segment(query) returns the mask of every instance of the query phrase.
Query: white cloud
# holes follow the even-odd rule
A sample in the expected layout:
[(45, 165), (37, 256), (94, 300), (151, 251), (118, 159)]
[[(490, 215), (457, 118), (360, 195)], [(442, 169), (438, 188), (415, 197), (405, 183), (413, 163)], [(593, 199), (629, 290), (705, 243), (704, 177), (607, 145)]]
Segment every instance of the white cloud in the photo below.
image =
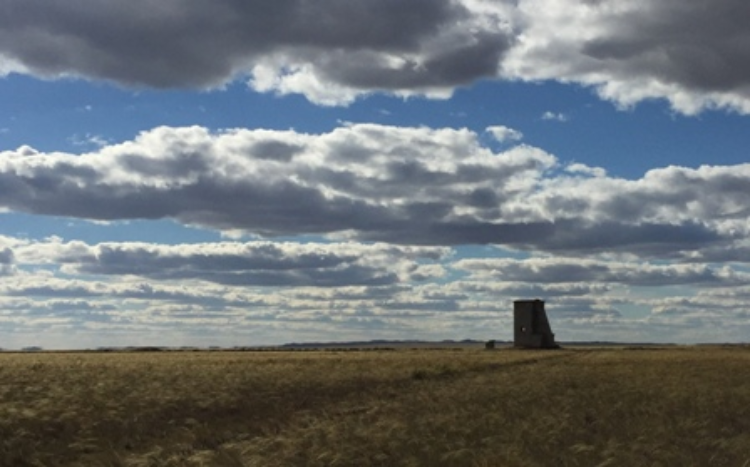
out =
[(78, 146), (101, 148), (109, 144), (109, 141), (103, 137), (99, 135), (94, 135), (88, 133), (82, 136), (77, 134), (72, 136), (68, 139), (73, 145)]
[(580, 163), (570, 163), (565, 169), (566, 172), (573, 174), (578, 174), (586, 176), (597, 177), (606, 177), (607, 174), (605, 169), (600, 167), (590, 167)]
[(505, 126), (499, 125), (494, 126), (486, 127), (486, 131), (492, 135), (498, 142), (502, 143), (519, 141), (524, 138), (521, 132)]
[(541, 117), (543, 121), (544, 120), (549, 121), (566, 122), (570, 119), (569, 118), (566, 114), (562, 113), (556, 113), (549, 111), (545, 111)]

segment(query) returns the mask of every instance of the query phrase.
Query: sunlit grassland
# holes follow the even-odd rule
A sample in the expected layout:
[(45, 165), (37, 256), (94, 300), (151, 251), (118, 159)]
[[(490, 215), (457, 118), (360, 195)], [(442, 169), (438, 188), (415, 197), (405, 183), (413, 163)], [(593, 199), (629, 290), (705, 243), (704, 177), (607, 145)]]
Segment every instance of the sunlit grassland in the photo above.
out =
[(569, 349), (556, 351), (412, 350), (352, 352), (208, 352), (0, 354), (0, 466), (104, 465), (109, 466), (207, 465), (232, 466), (426, 465), (487, 466), (581, 465), (750, 466), (750, 350), (746, 348), (677, 348), (663, 349)]

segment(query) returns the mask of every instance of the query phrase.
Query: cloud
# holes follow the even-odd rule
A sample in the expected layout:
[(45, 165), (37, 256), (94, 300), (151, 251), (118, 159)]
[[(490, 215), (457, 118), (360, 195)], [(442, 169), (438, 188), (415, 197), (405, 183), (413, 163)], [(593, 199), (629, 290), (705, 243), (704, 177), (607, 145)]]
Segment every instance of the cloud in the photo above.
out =
[(543, 121), (544, 120), (549, 121), (566, 122), (570, 119), (569, 118), (566, 114), (562, 113), (556, 113), (549, 111), (545, 111), (541, 117)]
[(486, 131), (491, 134), (494, 139), (501, 143), (519, 141), (523, 138), (523, 134), (518, 131), (508, 127), (500, 125), (495, 126), (486, 127)]
[(68, 141), (75, 146), (87, 146), (100, 148), (105, 146), (109, 143), (104, 137), (87, 133), (82, 136), (76, 134), (67, 139)]
[(523, 24), (522, 37), (503, 62), (504, 74), (526, 80), (549, 79), (593, 85), (602, 97), (612, 100), (623, 106), (629, 106), (645, 99), (666, 98), (677, 111), (692, 114), (705, 108), (728, 107), (747, 113), (750, 109), (750, 49), (744, 45), (750, 40), (750, 33), (742, 21), (750, 12), (750, 6), (734, 0), (713, 1), (709, 6), (699, 0), (632, 1), (626, 4), (612, 0), (570, 3), (559, 0), (523, 0), (518, 3), (518, 21)]
[(431, 279), (442, 275), (441, 269), (430, 266), (429, 262), (434, 262), (448, 253), (447, 249), (436, 247), (398, 247), (386, 245), (367, 245), (351, 243), (305, 244), (283, 242), (219, 243), (180, 245), (175, 246), (140, 243), (105, 243), (91, 246), (80, 242), (63, 243), (55, 241), (28, 246), (29, 253), (20, 252), (23, 259), (40, 264), (61, 264), (63, 272), (76, 275), (135, 276), (162, 281), (181, 281), (197, 280), (226, 285), (252, 287), (286, 287), (290, 286), (337, 287), (359, 285), (378, 286)]
[(15, 262), (13, 250), (7, 247), (0, 249), (0, 277), (14, 274), (15, 270)]
[(497, 219), (497, 210), (504, 199), (529, 188), (547, 167), (555, 163), (554, 157), (531, 147), (516, 147), (499, 156), (478, 145), (476, 134), (467, 130), (389, 127), (376, 125), (350, 125), (319, 136), (286, 131), (236, 130), (213, 134), (202, 128), (158, 128), (142, 134), (132, 142), (104, 147), (97, 152), (81, 155), (56, 153), (40, 154), (28, 148), (0, 154), (0, 205), (19, 211), (100, 220), (172, 218), (184, 223), (222, 230), (238, 229), (262, 235), (293, 235), (303, 233), (344, 233), (397, 243), (436, 244), (469, 241), (483, 242), (517, 236), (526, 223)]
[(451, 288), (457, 288), (467, 294), (474, 295), (479, 294), (491, 297), (542, 297), (546, 298), (555, 297), (580, 296), (601, 296), (613, 290), (613, 283), (575, 282), (552, 283), (544, 281), (528, 282), (523, 282), (521, 278), (507, 277), (507, 281), (501, 280), (486, 271), (481, 270), (481, 265), (451, 264), (455, 268), (470, 271), (472, 275), (470, 279), (458, 281), (451, 284)]
[(746, 221), (750, 164), (732, 166), (670, 167), (651, 170), (638, 180), (608, 177), (604, 171), (574, 163), (560, 172), (561, 162), (542, 150), (524, 144), (496, 153), (479, 143), (479, 135), (466, 129), (407, 128), (358, 123), (315, 135), (292, 131), (234, 130), (212, 133), (202, 127), (176, 128), (160, 127), (139, 135), (132, 141), (107, 146), (88, 154), (40, 153), (28, 147), (0, 153), (0, 208), (29, 213), (106, 221), (137, 219), (172, 219), (182, 223), (231, 233), (239, 231), (264, 236), (315, 234), (373, 242), (408, 245), (497, 244), (520, 249), (582, 255), (608, 252), (627, 253), (649, 258), (675, 258), (741, 246), (750, 229)]
[(4, 20), (0, 24), (0, 70), (25, 72), (47, 77), (72, 75), (113, 81), (132, 86), (169, 87), (218, 87), (238, 76), (250, 74), (254, 88), (303, 93), (316, 102), (337, 103), (348, 100), (350, 94), (376, 89), (425, 91), (446, 89), (495, 73), (498, 60), (511, 44), (509, 31), (495, 20), (475, 15), (465, 3), (448, 0), (414, 0), (405, 4), (399, 0), (369, 1), (324, 0), (313, 3), (301, 0), (249, 1), (218, 0), (209, 6), (183, 0), (164, 0), (156, 7), (147, 0), (139, 0), (115, 7), (94, 2), (41, 5), (13, 0), (5, 6)]
[(566, 258), (533, 258), (525, 260), (501, 259), (471, 259), (457, 261), (453, 267), (471, 272), (471, 280), (488, 281), (497, 281), (542, 284), (584, 283), (603, 284), (611, 283), (645, 287), (657, 287), (673, 285), (692, 285), (715, 286), (746, 285), (750, 284), (750, 274), (739, 272), (724, 268), (715, 269), (706, 265), (661, 265)]
[(572, 3), (559, 0), (527, 0), (491, 2), (484, 0), (416, 0), (410, 1), (322, 0), (312, 3), (301, 0), (262, 1), (215, 0), (210, 6), (184, 0), (162, 0), (157, 7), (145, 0), (132, 1), (116, 7), (92, 1), (39, 4), (22, 0), (7, 0), (0, 26), (0, 74), (16, 72), (51, 78), (74, 76), (114, 82), (127, 86), (166, 88), (216, 88), (245, 77), (256, 91), (304, 94), (310, 101), (328, 105), (347, 104), (359, 96), (375, 92), (447, 98), (455, 88), (482, 79), (539, 81), (549, 80), (586, 85), (623, 107), (648, 99), (667, 99), (675, 110), (690, 114), (716, 106), (750, 113), (750, 33), (744, 24), (750, 7), (736, 0), (714, 0), (708, 8), (702, 0), (629, 1), (603, 0)]
[[(556, 333), (562, 338), (656, 341), (674, 340), (682, 342), (741, 340), (749, 316), (750, 278), (742, 266), (643, 261), (630, 255), (602, 255), (594, 259), (536, 256), (521, 259), (499, 258), (463, 258), (447, 248), (352, 243), (228, 242), (164, 245), (132, 242), (92, 244), (55, 238), (34, 240), (0, 237), (5, 264), (11, 261), (18, 269), (15, 275), (0, 277), (0, 318), (7, 345), (20, 346), (19, 336), (50, 336), (58, 332), (74, 332), (93, 344), (76, 341), (75, 345), (132, 345), (135, 336), (147, 336), (160, 344), (180, 345), (180, 339), (162, 340), (160, 334), (185, 335), (188, 343), (205, 343), (208, 335), (226, 344), (237, 333), (239, 343), (280, 343), (289, 339), (330, 340), (334, 332), (342, 339), (403, 338), (509, 338), (513, 299), (533, 297), (544, 298)], [(633, 318), (631, 307), (638, 307), (639, 315)]]
[[(272, 302), (261, 294), (230, 292), (223, 288), (206, 284), (193, 283), (190, 287), (180, 284), (158, 283), (138, 281), (116, 280), (110, 278), (106, 281), (75, 278), (61, 278), (39, 275), (27, 275), (17, 280), (4, 282), (0, 288), (0, 295), (7, 297), (22, 297), (33, 298), (34, 302), (25, 306), (14, 307), (19, 310), (28, 309), (36, 309), (35, 304), (42, 304), (48, 301), (57, 302), (67, 301), (76, 302), (86, 301), (90, 307), (97, 305), (114, 310), (140, 308), (144, 303), (154, 306), (171, 303), (199, 307), (205, 313), (212, 313), (236, 307), (250, 308), (271, 306)], [(133, 307), (137, 301), (141, 306)]]
[(605, 169), (598, 167), (589, 167), (584, 164), (576, 163), (570, 163), (564, 170), (572, 174), (580, 174), (595, 177), (605, 177), (607, 174)]

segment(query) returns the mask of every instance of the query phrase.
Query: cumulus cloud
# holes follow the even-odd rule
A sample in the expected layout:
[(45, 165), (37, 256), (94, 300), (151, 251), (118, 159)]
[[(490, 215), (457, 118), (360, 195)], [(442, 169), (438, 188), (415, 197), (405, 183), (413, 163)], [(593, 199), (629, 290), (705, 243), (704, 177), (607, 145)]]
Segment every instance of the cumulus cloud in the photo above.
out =
[(524, 138), (522, 133), (518, 131), (508, 127), (500, 125), (487, 127), (486, 131), (491, 134), (494, 139), (501, 143), (519, 141)]
[(634, 1), (625, 3), (612, 0), (573, 3), (556, 0), (522, 0), (518, 5), (519, 19), (524, 25), (519, 41), (503, 63), (504, 73), (523, 79), (550, 79), (578, 82), (596, 87), (600, 95), (626, 106), (651, 98), (667, 98), (675, 109), (687, 113), (694, 113), (706, 107), (726, 106), (745, 112), (750, 111), (750, 69), (747, 65), (750, 51), (746, 45), (750, 36), (743, 19), (750, 13), (746, 4), (733, 0), (719, 0), (707, 5), (699, 0)]
[(609, 283), (581, 282), (571, 282), (552, 283), (544, 281), (524, 282), (521, 277), (509, 277), (501, 278), (497, 276), (501, 273), (491, 273), (485, 270), (477, 263), (470, 265), (458, 263), (451, 266), (457, 269), (471, 272), (471, 279), (458, 281), (451, 284), (451, 289), (457, 288), (467, 294), (503, 297), (547, 297), (601, 296), (613, 290), (613, 285)]
[(574, 174), (580, 174), (592, 176), (597, 177), (603, 177), (607, 174), (605, 168), (585, 166), (585, 164), (575, 163), (571, 163), (564, 169), (568, 172)]
[(634, 181), (610, 177), (602, 170), (574, 163), (561, 172), (559, 160), (540, 149), (522, 145), (497, 153), (481, 145), (477, 133), (464, 129), (403, 128), (359, 123), (316, 135), (292, 131), (236, 130), (212, 133), (203, 128), (158, 128), (141, 134), (133, 141), (107, 146), (88, 154), (40, 153), (28, 147), (0, 153), (0, 208), (23, 212), (96, 220), (167, 219), (230, 233), (238, 231), (265, 236), (316, 234), (395, 244), (449, 245), (492, 244), (569, 254), (628, 253), (646, 257), (677, 258), (739, 245), (750, 231), (747, 219), (750, 165), (659, 168)]
[[(254, 307), (268, 307), (273, 305), (273, 301), (258, 293), (229, 291), (225, 288), (207, 283), (194, 283), (189, 287), (183, 284), (171, 284), (167, 281), (159, 283), (139, 281), (111, 280), (106, 281), (75, 278), (62, 278), (39, 275), (27, 275), (21, 278), (6, 281), (0, 285), (0, 295), (7, 297), (33, 297), (36, 304), (42, 304), (48, 301), (59, 303), (64, 301), (77, 302), (86, 301), (90, 307), (101, 303), (100, 307), (112, 310), (123, 308), (133, 308), (132, 303), (146, 303), (155, 306), (159, 304), (179, 304), (199, 307), (205, 315), (235, 307), (250, 309)], [(18, 306), (17, 309), (37, 309), (32, 303), (25, 306)]]
[(750, 275), (725, 268), (713, 268), (706, 265), (691, 265), (687, 264), (663, 265), (564, 258), (533, 258), (525, 260), (503, 259), (473, 259), (457, 261), (453, 266), (470, 272), (473, 280), (488, 280), (517, 281), (523, 283), (549, 283), (553, 284), (574, 283), (588, 283), (599, 284), (614, 283), (632, 286), (661, 287), (659, 286), (696, 284), (717, 286), (744, 285), (750, 284)]
[(744, 24), (750, 7), (736, 0), (713, 0), (709, 7), (702, 0), (641, 0), (624, 3), (613, 0), (570, 2), (559, 0), (415, 0), (411, 1), (321, 0), (249, 1), (217, 0), (208, 5), (185, 0), (133, 1), (118, 6), (92, 1), (46, 3), (6, 0), (0, 25), (0, 74), (19, 72), (50, 78), (73, 76), (113, 81), (128, 86), (213, 88), (244, 77), (255, 90), (285, 94), (297, 92), (320, 104), (347, 104), (361, 94), (381, 91), (404, 95), (449, 96), (455, 88), (480, 79), (551, 80), (580, 83), (595, 88), (602, 97), (627, 107), (645, 99), (664, 98), (679, 112), (694, 113), (706, 108), (724, 107), (750, 113), (750, 33)]
[(218, 87), (237, 76), (251, 75), (254, 88), (284, 92), (301, 92), (319, 103), (341, 103), (357, 93), (376, 89), (438, 91), (494, 74), (500, 57), (510, 45), (509, 28), (499, 20), (475, 14), (468, 3), (449, 0), (380, 1), (376, 2), (329, 0), (318, 1), (286, 0), (273, 2), (220, 0), (204, 5), (184, 0), (165, 0), (156, 5), (147, 0), (139, 0), (115, 7), (91, 1), (60, 4), (41, 4), (18, 1), (6, 2), (0, 28), (1, 70), (14, 70), (50, 77), (71, 75), (115, 81), (128, 85), (162, 87)]
[(201, 280), (220, 284), (262, 287), (267, 286), (307, 286), (326, 287), (360, 285), (387, 285), (433, 278), (433, 274), (440, 275), (440, 270), (418, 264), (416, 260), (428, 261), (438, 259), (447, 252), (443, 248), (396, 247), (385, 245), (272, 243), (268, 242), (195, 244), (174, 246), (131, 243), (88, 245), (76, 242), (59, 245), (50, 260), (65, 265), (64, 271), (79, 274), (112, 275), (130, 275), (165, 281)]
[(291, 235), (305, 233), (350, 233), (356, 237), (399, 243), (447, 244), (461, 242), (512, 241), (528, 223), (540, 221), (531, 217), (505, 220), (498, 217), (503, 201), (530, 189), (555, 159), (541, 150), (520, 146), (498, 155), (479, 145), (476, 134), (467, 130), (389, 127), (374, 125), (351, 125), (318, 136), (288, 131), (236, 130), (213, 134), (202, 128), (158, 128), (124, 144), (107, 146), (95, 153), (80, 155), (54, 153), (40, 154), (28, 148), (0, 154), (0, 204), (12, 210), (100, 220), (173, 218), (181, 222), (222, 230), (238, 229), (262, 235)]
[(5, 276), (13, 274), (15, 270), (15, 263), (13, 250), (7, 247), (0, 249), (0, 276)]

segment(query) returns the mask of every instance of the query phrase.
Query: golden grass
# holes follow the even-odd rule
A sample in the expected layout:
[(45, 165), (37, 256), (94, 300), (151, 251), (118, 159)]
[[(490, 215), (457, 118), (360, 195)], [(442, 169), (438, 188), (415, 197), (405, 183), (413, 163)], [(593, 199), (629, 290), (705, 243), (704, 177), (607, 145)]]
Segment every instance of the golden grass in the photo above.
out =
[(675, 348), (642, 350), (610, 349), (580, 349), (540, 352), (501, 350), (352, 352), (202, 352), (38, 354), (0, 354), (0, 466), (336, 466), (442, 466), (643, 466), (750, 466), (750, 350), (742, 348)]

